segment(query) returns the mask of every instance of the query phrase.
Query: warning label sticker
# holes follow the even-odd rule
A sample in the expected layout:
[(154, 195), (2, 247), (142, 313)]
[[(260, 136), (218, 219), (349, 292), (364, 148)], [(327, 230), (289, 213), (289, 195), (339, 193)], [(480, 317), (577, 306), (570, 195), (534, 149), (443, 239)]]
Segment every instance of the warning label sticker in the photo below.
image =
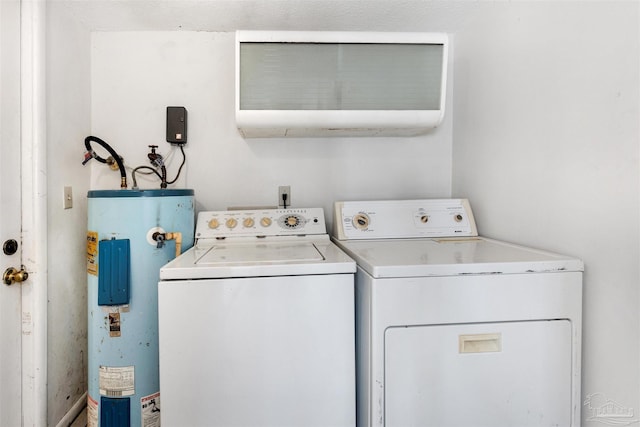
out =
[(135, 394), (134, 366), (118, 367), (99, 366), (99, 389), (100, 395), (111, 397), (130, 396)]
[(97, 262), (98, 248), (98, 233), (94, 231), (87, 231), (87, 273), (97, 276), (98, 274), (98, 266)]
[(141, 398), (141, 427), (160, 427), (160, 392), (155, 393)]
[(87, 427), (98, 427), (98, 402), (89, 395), (87, 397)]
[(120, 337), (121, 335), (121, 328), (120, 313), (116, 312), (112, 313), (108, 313), (109, 326), (109, 333), (110, 337)]

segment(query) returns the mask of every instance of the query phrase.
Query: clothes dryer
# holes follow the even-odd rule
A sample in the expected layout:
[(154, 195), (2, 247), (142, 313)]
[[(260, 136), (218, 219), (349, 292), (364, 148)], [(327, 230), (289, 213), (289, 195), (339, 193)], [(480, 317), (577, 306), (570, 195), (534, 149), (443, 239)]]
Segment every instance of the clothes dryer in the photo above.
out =
[(334, 242), (356, 261), (357, 426), (489, 427), (508, 426), (580, 426), (580, 382), (582, 279), (583, 264), (579, 259), (478, 236), (472, 212), (467, 199), (360, 201), (335, 203)]

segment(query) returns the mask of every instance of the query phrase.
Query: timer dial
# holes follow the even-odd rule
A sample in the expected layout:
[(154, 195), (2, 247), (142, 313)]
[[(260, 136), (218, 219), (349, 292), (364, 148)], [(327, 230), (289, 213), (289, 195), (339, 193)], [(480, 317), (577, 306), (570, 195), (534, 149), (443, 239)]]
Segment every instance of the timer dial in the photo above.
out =
[(353, 216), (352, 223), (355, 228), (361, 230), (365, 230), (369, 227), (370, 219), (368, 215), (364, 213), (359, 213)]
[(300, 221), (300, 219), (296, 216), (291, 215), (291, 216), (286, 217), (284, 222), (287, 227), (293, 228), (299, 225)]
[(302, 216), (296, 213), (286, 213), (277, 219), (277, 223), (282, 229), (289, 230), (298, 230), (305, 227), (306, 219)]

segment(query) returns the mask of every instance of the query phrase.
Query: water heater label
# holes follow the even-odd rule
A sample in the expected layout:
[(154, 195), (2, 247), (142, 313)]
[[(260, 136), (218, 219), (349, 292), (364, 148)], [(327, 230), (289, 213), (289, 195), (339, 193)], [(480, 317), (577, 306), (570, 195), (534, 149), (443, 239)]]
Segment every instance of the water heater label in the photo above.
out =
[(155, 393), (147, 396), (145, 396), (140, 399), (141, 405), (141, 427), (160, 427), (160, 391)]
[(120, 337), (121, 335), (121, 328), (120, 313), (118, 312), (113, 312), (115, 313), (110, 313), (108, 314), (109, 324), (109, 336), (112, 337)]
[(94, 231), (87, 231), (87, 273), (97, 276), (98, 274), (97, 256), (98, 252), (98, 233)]
[(100, 366), (99, 371), (99, 389), (100, 395), (112, 397), (130, 396), (135, 395), (134, 366), (118, 367), (114, 367)]

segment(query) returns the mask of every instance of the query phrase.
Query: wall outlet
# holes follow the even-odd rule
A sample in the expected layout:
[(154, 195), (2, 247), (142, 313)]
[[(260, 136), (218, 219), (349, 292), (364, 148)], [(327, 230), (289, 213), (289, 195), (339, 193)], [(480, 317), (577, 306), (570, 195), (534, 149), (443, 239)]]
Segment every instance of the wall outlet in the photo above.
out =
[(278, 206), (281, 208), (286, 208), (291, 206), (291, 193), (290, 186), (279, 186), (278, 195)]

